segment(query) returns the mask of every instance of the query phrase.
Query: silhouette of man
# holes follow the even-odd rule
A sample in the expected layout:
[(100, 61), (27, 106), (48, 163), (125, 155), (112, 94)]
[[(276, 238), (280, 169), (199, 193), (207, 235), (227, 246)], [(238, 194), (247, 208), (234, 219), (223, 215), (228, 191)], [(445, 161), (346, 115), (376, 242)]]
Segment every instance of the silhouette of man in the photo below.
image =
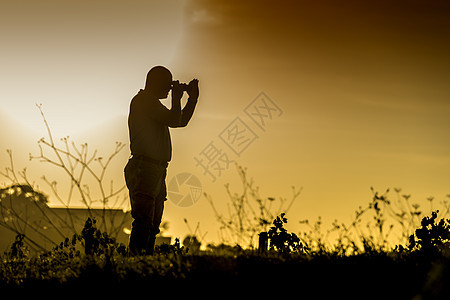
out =
[[(188, 85), (173, 81), (171, 72), (167, 68), (160, 66), (155, 66), (148, 72), (146, 80), (145, 89), (140, 91), (131, 101), (128, 121), (131, 156), (124, 170), (126, 183), (129, 190), (132, 217), (134, 218), (129, 244), (131, 254), (153, 254), (156, 235), (160, 232), (159, 228), (161, 221), (167, 193), (165, 181), (168, 163), (171, 159), (172, 149), (169, 127), (186, 127), (192, 116), (199, 96), (198, 79), (193, 79)], [(171, 109), (166, 108), (159, 100), (167, 97), (171, 90)], [(189, 96), (188, 101), (181, 111), (181, 99), (185, 90)]]

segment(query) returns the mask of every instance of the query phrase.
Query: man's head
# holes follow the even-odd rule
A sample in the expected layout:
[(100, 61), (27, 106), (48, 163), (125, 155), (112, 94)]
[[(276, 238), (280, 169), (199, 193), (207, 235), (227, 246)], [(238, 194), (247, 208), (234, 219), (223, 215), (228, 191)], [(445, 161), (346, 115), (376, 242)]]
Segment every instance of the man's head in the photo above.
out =
[(172, 75), (170, 71), (166, 68), (162, 66), (155, 66), (148, 72), (146, 80), (145, 89), (147, 91), (159, 99), (167, 98), (172, 85)]

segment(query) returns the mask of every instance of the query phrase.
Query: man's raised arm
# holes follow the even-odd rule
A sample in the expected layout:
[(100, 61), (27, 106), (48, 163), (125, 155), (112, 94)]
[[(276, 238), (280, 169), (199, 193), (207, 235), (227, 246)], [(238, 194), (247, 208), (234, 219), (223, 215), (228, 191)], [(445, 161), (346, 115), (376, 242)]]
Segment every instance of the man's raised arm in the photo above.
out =
[(171, 127), (186, 127), (192, 117), (196, 105), (198, 100), (199, 94), (198, 81), (197, 79), (193, 79), (189, 84), (187, 90), (189, 97), (187, 102), (181, 113), (181, 117), (180, 121), (178, 125), (174, 126), (168, 125)]

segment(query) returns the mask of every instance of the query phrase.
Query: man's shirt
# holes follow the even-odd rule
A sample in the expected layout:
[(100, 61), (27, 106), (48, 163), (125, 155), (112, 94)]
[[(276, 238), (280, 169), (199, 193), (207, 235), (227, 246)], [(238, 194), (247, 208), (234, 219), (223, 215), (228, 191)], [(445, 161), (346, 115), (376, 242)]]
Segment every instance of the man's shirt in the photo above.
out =
[(181, 114), (176, 114), (167, 108), (157, 99), (151, 99), (145, 91), (141, 90), (131, 101), (128, 121), (131, 155), (141, 155), (162, 161), (171, 161), (172, 149), (169, 127), (182, 127), (186, 126), (192, 116), (197, 101), (192, 101), (189, 99)]

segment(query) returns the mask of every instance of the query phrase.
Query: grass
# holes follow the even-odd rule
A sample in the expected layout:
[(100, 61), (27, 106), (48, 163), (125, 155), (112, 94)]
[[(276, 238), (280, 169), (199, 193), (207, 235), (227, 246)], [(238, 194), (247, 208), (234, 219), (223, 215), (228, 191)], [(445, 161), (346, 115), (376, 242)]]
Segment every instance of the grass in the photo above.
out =
[(144, 256), (130, 257), (119, 255), (82, 255), (71, 257), (52, 255), (33, 258), (3, 259), (1, 267), (1, 288), (68, 288), (76, 290), (93, 288), (118, 289), (144, 289), (152, 287), (187, 287), (200, 284), (208, 288), (233, 289), (246, 288), (261, 292), (261, 288), (267, 291), (278, 291), (282, 293), (293, 290), (306, 295), (313, 293), (320, 298), (328, 294), (353, 297), (363, 292), (385, 298), (410, 299), (417, 295), (437, 295), (445, 299), (449, 289), (442, 285), (438, 290), (433, 286), (448, 282), (450, 266), (448, 259), (439, 259), (428, 263), (418, 256), (406, 256), (384, 253), (376, 255), (360, 255), (345, 257), (325, 255), (304, 256), (300, 255), (282, 256), (271, 254), (262, 256), (252, 252), (243, 252), (235, 255), (216, 255), (212, 253), (197, 255), (174, 253), (160, 253), (154, 256)]
[(436, 220), (436, 213), (431, 216), (423, 218), (421, 226), (411, 238), (410, 245), (387, 251), (376, 249), (356, 254), (346, 255), (338, 251), (315, 251), (304, 244), (300, 247), (291, 247), (300, 244), (295, 234), (286, 232), (282, 226), (287, 221), (282, 214), (275, 219), (269, 233), (269, 245), (276, 243), (274, 247), (268, 247), (266, 251), (236, 247), (224, 247), (192, 254), (176, 240), (175, 244), (158, 246), (155, 255), (129, 256), (126, 248), (99, 231), (92, 220), (87, 220), (82, 233), (64, 241), (53, 250), (34, 256), (30, 255), (21, 235), (18, 235), (10, 250), (1, 257), (0, 268), (0, 288), (62, 288), (84, 289), (92, 287), (112, 289), (121, 288), (187, 287), (201, 284), (204, 289), (226, 289), (220, 293), (244, 287), (254, 292), (274, 291), (281, 294), (292, 290), (304, 295), (314, 295), (320, 298), (327, 295), (369, 298), (373, 296), (400, 299), (427, 299), (431, 297), (443, 299), (449, 296), (450, 289), (445, 283), (450, 281), (450, 249), (449, 244), (450, 220)]

